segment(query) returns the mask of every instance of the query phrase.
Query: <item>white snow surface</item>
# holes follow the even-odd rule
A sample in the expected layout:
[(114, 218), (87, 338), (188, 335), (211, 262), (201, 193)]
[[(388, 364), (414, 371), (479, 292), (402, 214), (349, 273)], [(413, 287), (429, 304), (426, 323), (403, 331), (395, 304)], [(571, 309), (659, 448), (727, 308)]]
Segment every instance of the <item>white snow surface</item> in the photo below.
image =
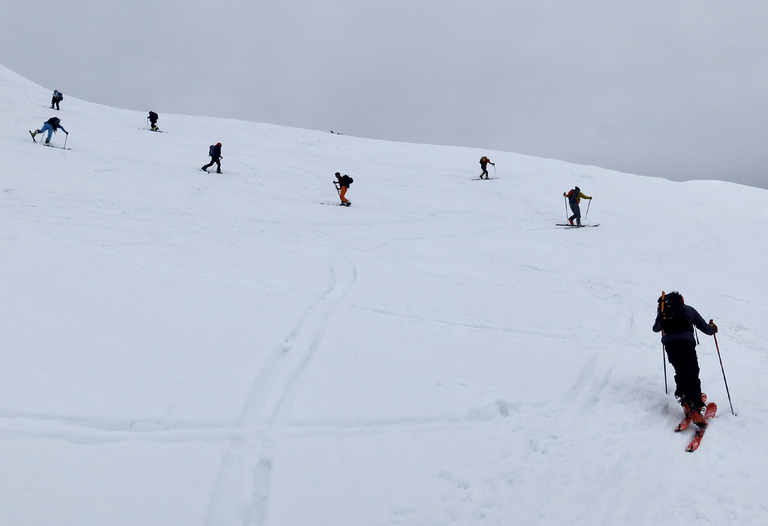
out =
[[(0, 66), (0, 221), (2, 365), (0, 379), (0, 525), (188, 526), (591, 525), (768, 524), (766, 421), (768, 414), (767, 246), (768, 191), (720, 181), (674, 182), (505, 152), (387, 142), (248, 122), (159, 113), (162, 134), (146, 131), (146, 114), (101, 106), (66, 95), (59, 112), (48, 109), (51, 92)], [(702, 388), (720, 408), (697, 453), (683, 451), (694, 431), (673, 433), (682, 413), (673, 396), (673, 372), (667, 365), (670, 394), (665, 394), (662, 346), (652, 327), (660, 291), (679, 290), (706, 320), (713, 318), (736, 417), (732, 414), (713, 337), (698, 335)], [(586, 220), (599, 228), (557, 228), (567, 214), (562, 193), (576, 185), (593, 197)], [(66, 151), (33, 143), (28, 133), (56, 114), (70, 133)], [(203, 173), (209, 144), (223, 142), (223, 174)], [(350, 208), (338, 207), (333, 172), (351, 174)], [(497, 179), (475, 182), (482, 154), (496, 162)], [(62, 146), (66, 136), (59, 131), (52, 143)]]

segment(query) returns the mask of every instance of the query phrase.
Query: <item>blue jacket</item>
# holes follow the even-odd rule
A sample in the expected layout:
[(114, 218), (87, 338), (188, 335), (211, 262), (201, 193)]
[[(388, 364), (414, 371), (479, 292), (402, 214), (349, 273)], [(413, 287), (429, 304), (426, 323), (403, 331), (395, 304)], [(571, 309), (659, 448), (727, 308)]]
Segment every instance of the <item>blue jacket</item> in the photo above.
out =
[[(711, 335), (715, 334), (715, 328), (709, 325), (694, 308), (688, 305), (684, 305), (686, 316), (692, 325), (691, 330), (687, 330), (663, 334), (661, 341), (664, 344), (673, 341), (686, 340), (696, 344), (693, 331), (693, 324), (706, 335)], [(661, 317), (661, 313), (658, 311), (653, 328), (654, 332), (662, 332)]]

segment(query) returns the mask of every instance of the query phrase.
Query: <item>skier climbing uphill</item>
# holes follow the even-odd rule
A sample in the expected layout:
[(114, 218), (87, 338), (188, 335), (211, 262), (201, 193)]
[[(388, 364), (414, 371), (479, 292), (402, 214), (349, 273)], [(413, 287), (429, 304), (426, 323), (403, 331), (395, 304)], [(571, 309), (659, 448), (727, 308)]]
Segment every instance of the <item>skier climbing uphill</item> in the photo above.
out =
[(494, 166), (495, 168), (495, 163), (491, 162), (489, 158), (485, 156), (483, 156), (479, 161), (481, 166), (482, 172), (480, 176), (480, 179), (487, 179), (489, 178), (489, 174), (487, 169), (487, 165), (490, 164)]
[(335, 173), (336, 181), (333, 182), (337, 189), (341, 201), (340, 205), (349, 207), (351, 203), (345, 196), (347, 191), (349, 187), (352, 183), (353, 179), (346, 174), (342, 176), (339, 171)]
[(570, 207), (574, 214), (568, 218), (570, 225), (574, 225), (574, 218), (576, 221), (576, 225), (581, 225), (581, 216), (579, 204), (581, 198), (590, 200), (593, 198), (586, 195), (581, 192), (578, 186), (566, 193), (563, 193), (563, 196), (568, 198), (568, 202)]
[(207, 164), (202, 166), (201, 169), (207, 173), (207, 168), (213, 167), (214, 162), (217, 166), (217, 173), (221, 174), (221, 160), (222, 156), (221, 153), (222, 145), (220, 142), (215, 145), (211, 145), (209, 148), (209, 156), (211, 157), (211, 161)]
[(56, 117), (51, 117), (53, 118), (48, 119), (40, 129), (33, 131), (35, 132), (29, 131), (35, 143), (35, 136), (42, 133), (47, 132), (47, 136), (44, 142), (45, 144), (49, 144), (53, 133), (60, 129), (66, 134), (68, 135), (68, 133), (64, 127), (60, 123), (60, 119)]
[(159, 117), (157, 113), (153, 111), (149, 111), (148, 120), (150, 123), (150, 130), (153, 131), (159, 131), (157, 124)]
[(61, 110), (60, 109), (60, 103), (63, 99), (63, 94), (57, 90), (54, 90), (52, 97), (51, 104), (51, 109)]
[(662, 332), (661, 342), (664, 346), (669, 362), (674, 366), (676, 387), (675, 394), (684, 409), (686, 419), (690, 418), (693, 423), (702, 428), (708, 424), (702, 414), (704, 407), (699, 376), (700, 371), (696, 351), (696, 341), (694, 337), (694, 325), (705, 334), (714, 335), (719, 330), (712, 320), (707, 324), (694, 308), (685, 304), (683, 296), (677, 292), (663, 293), (658, 300), (657, 314), (653, 327), (653, 332)]

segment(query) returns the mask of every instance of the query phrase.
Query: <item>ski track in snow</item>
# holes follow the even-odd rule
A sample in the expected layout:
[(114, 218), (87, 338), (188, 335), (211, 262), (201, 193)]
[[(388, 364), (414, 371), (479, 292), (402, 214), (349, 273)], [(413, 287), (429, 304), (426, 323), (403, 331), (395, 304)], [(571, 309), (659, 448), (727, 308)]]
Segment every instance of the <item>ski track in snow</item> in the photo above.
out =
[[(290, 411), (291, 402), (326, 330), (327, 321), (335, 304), (344, 298), (354, 284), (356, 273), (354, 266), (348, 258), (336, 256), (329, 266), (327, 287), (318, 298), (306, 309), (301, 318), (279, 348), (275, 349), (256, 379), (247, 398), (238, 427), (240, 438), (231, 442), (224, 459), (209, 509), (207, 524), (211, 526), (226, 524), (264, 524), (269, 496), (271, 473), (274, 461), (275, 433), (280, 433), (285, 424)], [(245, 508), (245, 522), (238, 517), (239, 510)], [(238, 502), (244, 494), (248, 495), (246, 504)]]

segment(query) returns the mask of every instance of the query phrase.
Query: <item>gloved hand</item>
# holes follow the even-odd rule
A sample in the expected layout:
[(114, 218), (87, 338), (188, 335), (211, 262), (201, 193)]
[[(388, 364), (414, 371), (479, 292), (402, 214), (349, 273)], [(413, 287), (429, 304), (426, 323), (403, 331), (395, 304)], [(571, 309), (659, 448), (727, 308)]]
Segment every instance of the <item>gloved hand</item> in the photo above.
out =
[(718, 328), (716, 324), (712, 321), (714, 320), (710, 320), (709, 325), (714, 328), (714, 333), (716, 333), (718, 332)]
[(68, 132), (65, 132), (66, 135), (68, 135)]

